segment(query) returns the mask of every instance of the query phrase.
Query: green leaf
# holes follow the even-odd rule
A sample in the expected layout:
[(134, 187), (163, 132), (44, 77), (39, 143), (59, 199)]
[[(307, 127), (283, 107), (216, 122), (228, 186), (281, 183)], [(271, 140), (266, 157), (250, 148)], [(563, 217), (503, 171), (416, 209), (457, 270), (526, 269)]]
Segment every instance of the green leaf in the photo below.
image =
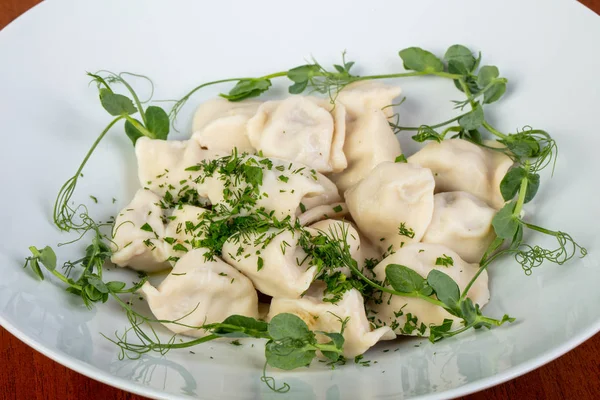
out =
[[(307, 81), (320, 72), (320, 66), (313, 64), (304, 65), (290, 69), (287, 74), (287, 77), (294, 82), (297, 83), (307, 82)], [(335, 66), (336, 68), (339, 67), (341, 68), (341, 72), (338, 68), (339, 73), (345, 71), (341, 66)]]
[(121, 291), (126, 285), (124, 282), (116, 281), (111, 281), (107, 283), (106, 284), (107, 289), (111, 292), (117, 293)]
[(261, 167), (246, 164), (242, 164), (242, 171), (244, 175), (246, 182), (254, 187), (258, 187), (262, 185), (263, 179), (263, 171)]
[(160, 107), (156, 106), (150, 106), (146, 108), (145, 114), (147, 123), (146, 124), (146, 129), (154, 134), (156, 139), (166, 140), (169, 133), (170, 127), (170, 121), (168, 115), (165, 110)]
[(430, 52), (417, 47), (410, 47), (400, 51), (399, 55), (403, 61), (405, 69), (421, 72), (443, 72), (444, 66), (440, 59)]
[(512, 241), (509, 247), (510, 250), (517, 250), (520, 246), (522, 244), (523, 234), (523, 225), (519, 223), (516, 231), (512, 239)]
[(442, 325), (434, 325), (430, 326), (430, 333), (429, 338), (430, 342), (434, 343), (438, 341), (444, 337), (445, 333), (449, 332), (453, 324), (453, 320), (449, 319), (444, 319)]
[(533, 174), (529, 173), (527, 176), (528, 182), (528, 184), (525, 196), (524, 203), (527, 203), (533, 199), (537, 193), (540, 183), (540, 177), (538, 173)]
[[(476, 77), (472, 76), (473, 75), (469, 75), (463, 78), (467, 87), (468, 87), (471, 93), (477, 93), (479, 90), (477, 83)], [(458, 79), (457, 79), (453, 81), (456, 87), (459, 91), (464, 92), (464, 91)]]
[(207, 325), (206, 328), (211, 330), (213, 334), (225, 337), (243, 337), (264, 338), (268, 338), (268, 324), (265, 322), (257, 320), (253, 318), (239, 315), (232, 315), (227, 318), (221, 323)]
[(448, 65), (448, 72), (455, 74), (468, 75), (472, 71), (476, 64), (476, 60), (471, 51), (466, 47), (462, 45), (453, 45), (445, 52), (444, 59)]
[(430, 271), (427, 278), (427, 282), (434, 290), (437, 298), (449, 308), (457, 312), (459, 309), (458, 304), (460, 297), (460, 290), (456, 282), (448, 275), (438, 270), (435, 269)]
[(469, 131), (478, 129), (482, 125), (484, 120), (484, 116), (483, 109), (480, 105), (477, 105), (471, 112), (465, 115), (458, 120), (458, 122), (464, 129)]
[(508, 171), (502, 180), (500, 184), (500, 190), (503, 197), (505, 201), (509, 201), (513, 199), (518, 192), (522, 181), (527, 175), (527, 171), (521, 167), (517, 167), (519, 168), (514, 168)]
[(106, 285), (105, 284), (99, 277), (93, 275), (87, 277), (87, 282), (101, 293), (108, 293), (109, 291)]
[(100, 94), (99, 95), (101, 103), (105, 110), (111, 115), (115, 116), (126, 115), (130, 115), (138, 112), (132, 101), (127, 97), (123, 95), (112, 92), (105, 88), (99, 90)]
[(519, 191), (523, 179), (527, 179), (528, 182), (524, 200), (526, 204), (534, 198), (539, 188), (540, 182), (540, 177), (538, 173), (534, 174), (528, 173), (523, 167), (518, 167), (510, 170), (504, 177), (500, 185), (500, 190), (503, 197), (506, 201), (512, 200)]
[(47, 246), (41, 250), (39, 257), (39, 260), (47, 269), (51, 271), (55, 270), (57, 262), (57, 258), (55, 253), (51, 247)]
[(260, 271), (264, 266), (264, 262), (263, 258), (259, 256), (257, 260), (257, 271)]
[(143, 224), (140, 229), (144, 231), (153, 233), (154, 231), (152, 227), (147, 223)]
[(44, 280), (44, 276), (39, 265), (38, 258), (31, 258), (29, 261), (29, 263), (34, 273), (42, 280)]
[(397, 156), (394, 161), (396, 163), (407, 163), (407, 159), (405, 155), (404, 154), (400, 154), (402, 155)]
[(427, 285), (427, 281), (423, 277), (413, 270), (405, 266), (397, 264), (390, 264), (385, 268), (386, 278), (395, 291), (406, 293), (421, 293), (427, 296), (431, 294), (431, 288)]
[(481, 313), (479, 310), (478, 306), (474, 305), (471, 299), (467, 297), (460, 305), (460, 309), (462, 318), (469, 324), (473, 323)]
[(240, 101), (249, 98), (260, 96), (262, 93), (267, 91), (272, 85), (270, 80), (265, 78), (256, 78), (254, 79), (243, 79), (237, 82), (237, 84), (231, 90), (228, 94), (220, 94), (220, 96), (230, 101)]
[(488, 104), (492, 103), (500, 99), (506, 91), (506, 82), (496, 82), (496, 83), (489, 88), (489, 89), (484, 92), (484, 98), (483, 103)]
[(484, 88), (489, 84), (496, 78), (499, 76), (499, 71), (497, 67), (493, 66), (484, 66), (480, 68), (477, 79), (477, 83), (480, 89)]
[[(331, 345), (331, 344), (335, 345), (338, 350), (341, 350), (343, 346), (345, 340), (342, 334), (336, 333), (318, 332), (327, 336), (333, 340), (325, 345)], [(337, 361), (340, 357), (340, 353), (332, 351), (321, 350), (322, 354), (329, 359), (333, 361)], [(318, 348), (321, 345), (317, 345)]]
[(325, 335), (332, 339), (332, 343), (339, 349), (343, 349), (342, 348), (344, 344), (345, 340), (342, 334), (335, 332), (333, 333), (321, 332)]
[(469, 130), (461, 129), (459, 133), (457, 135), (453, 136), (453, 138), (458, 137), (472, 142), (480, 145), (484, 142), (483, 141), (481, 134), (478, 130)]
[(300, 82), (297, 82), (288, 87), (288, 92), (291, 94), (298, 94), (303, 92), (306, 88), (308, 84), (308, 81), (304, 81)]
[(288, 345), (282, 345), (279, 343), (271, 341), (266, 343), (265, 354), (267, 362), (270, 366), (286, 370), (290, 370), (309, 365), (316, 355), (316, 350), (303, 345), (301, 341), (292, 342)]
[(518, 227), (520, 223), (517, 218), (513, 214), (515, 203), (513, 202), (508, 202), (502, 209), (497, 212), (492, 221), (493, 226), (497, 236), (504, 239), (512, 239), (517, 231)]
[(438, 133), (432, 128), (426, 125), (421, 125), (418, 130), (416, 135), (412, 136), (412, 139), (417, 142), (421, 143), (429, 140), (433, 140), (439, 143), (443, 140), (443, 136)]
[(311, 332), (306, 324), (302, 319), (295, 315), (290, 313), (281, 313), (272, 318), (269, 324), (268, 331), (272, 339), (277, 340), (286, 338), (297, 339), (304, 339), (314, 337), (314, 333)]
[[(124, 125), (126, 135), (129, 137), (133, 144), (135, 147), (137, 140), (141, 137), (145, 135), (139, 131), (132, 123), (127, 120), (125, 122), (125, 127)], [(141, 125), (143, 124), (138, 120), (134, 120)]]
[(509, 135), (508, 139), (498, 140), (502, 143), (505, 144), (510, 151), (519, 157), (537, 157), (540, 151), (540, 146), (536, 139), (530, 136), (521, 134), (515, 135)]

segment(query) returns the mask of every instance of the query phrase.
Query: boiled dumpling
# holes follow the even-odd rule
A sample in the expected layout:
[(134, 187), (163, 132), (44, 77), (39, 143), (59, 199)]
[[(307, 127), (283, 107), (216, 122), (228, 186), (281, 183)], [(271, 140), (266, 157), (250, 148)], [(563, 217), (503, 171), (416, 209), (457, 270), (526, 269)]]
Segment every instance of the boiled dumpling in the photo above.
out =
[(161, 270), (169, 267), (167, 260), (169, 256), (168, 249), (162, 239), (165, 233), (165, 227), (162, 220), (163, 216), (163, 211), (160, 205), (160, 197), (148, 190), (139, 189), (129, 204), (120, 212), (115, 221), (111, 244), (114, 250), (110, 261), (121, 267), (127, 266), (139, 271), (151, 272)]
[(393, 104), (394, 99), (401, 95), (402, 89), (398, 86), (392, 86), (384, 84), (379, 81), (368, 80), (365, 80), (352, 83), (346, 86), (340, 92), (336, 100), (340, 102), (346, 106), (347, 112), (351, 118), (355, 118), (366, 111), (378, 109), (383, 111), (387, 118), (392, 116), (393, 112), (393, 108), (388, 106)]
[(265, 232), (254, 232), (243, 235), (235, 235), (224, 243), (222, 250), (222, 256), (225, 261), (236, 268), (249, 278), (260, 292), (275, 297), (282, 297), (297, 298), (309, 288), (317, 273), (317, 266), (310, 266), (310, 260), (307, 254), (298, 243), (302, 232), (294, 230), (271, 228)]
[[(462, 260), (457, 253), (442, 245), (421, 243), (412, 243), (406, 245), (381, 261), (374, 269), (376, 279), (382, 281), (386, 278), (385, 269), (390, 264), (397, 264), (406, 266), (425, 278), (431, 270), (436, 269), (450, 276), (457, 284), (462, 292), (478, 270), (478, 264), (470, 264)], [(461, 326), (459, 320), (441, 307), (421, 299), (384, 294), (384, 300), (378, 304), (370, 302), (367, 307), (374, 323), (379, 326), (391, 326), (397, 334), (418, 335), (428, 336), (430, 324), (441, 325), (444, 319), (455, 320), (453, 329)], [(487, 271), (483, 271), (470, 289), (467, 297), (482, 308), (489, 301), (488, 278)], [(449, 256), (453, 265), (436, 265), (437, 258), (445, 258), (447, 261)]]
[[(366, 316), (363, 297), (355, 288), (344, 293), (343, 298), (336, 303), (325, 302), (319, 297), (315, 297), (308, 295), (300, 299), (278, 298), (273, 298), (268, 316), (269, 320), (280, 313), (293, 313), (302, 319), (312, 331), (320, 331), (329, 333), (340, 332), (342, 325), (342, 321), (348, 318), (343, 334), (344, 338), (343, 357), (353, 357), (362, 354), (380, 340), (390, 340), (395, 338), (396, 336), (389, 327), (383, 327), (373, 330)], [(331, 340), (324, 335), (318, 335), (317, 339), (321, 342), (327, 342)]]
[(212, 150), (223, 151), (229, 153), (236, 147), (239, 153), (254, 153), (255, 150), (248, 139), (246, 125), (249, 119), (255, 115), (262, 102), (248, 100), (237, 102), (232, 102), (222, 98), (216, 98), (203, 103), (198, 108), (194, 116), (193, 123), (193, 132), (192, 139), (196, 141), (203, 147)]
[(259, 107), (257, 114), (248, 121), (247, 130), (249, 140), (253, 147), (262, 152), (266, 157), (276, 157), (304, 164), (319, 172), (339, 172), (346, 168), (347, 164), (343, 149), (345, 134), (345, 109), (343, 105), (333, 106), (328, 100), (302, 96), (293, 96), (281, 101), (267, 101)]
[(406, 163), (385, 162), (380, 164), (356, 185), (346, 191), (345, 196), (347, 206), (353, 219), (362, 233), (383, 252), (398, 249), (407, 243), (421, 240), (432, 218), (434, 203), (433, 199), (434, 181), (431, 170)]
[(212, 261), (206, 261), (204, 257), (205, 249), (196, 249), (183, 256), (175, 265), (172, 271), (156, 289), (147, 281), (140, 290), (147, 301), (152, 312), (157, 319), (175, 321), (186, 326), (170, 323), (163, 324), (174, 333), (200, 337), (209, 334), (204, 330), (190, 327), (198, 327), (205, 324), (221, 322), (231, 315), (241, 315), (258, 319), (258, 301), (257, 294), (250, 280), (234, 268), (217, 258)]
[(317, 206), (300, 214), (297, 218), (301, 226), (309, 225), (318, 221), (326, 219), (339, 219), (343, 217), (348, 214), (348, 208), (344, 202), (339, 202), (330, 204)]
[(192, 249), (200, 247), (198, 241), (204, 238), (207, 227), (202, 218), (202, 216), (207, 210), (201, 207), (189, 205), (179, 205), (173, 211), (171, 215), (167, 217), (168, 221), (166, 228), (165, 236), (164, 240), (172, 257), (180, 257), (188, 251)]
[[(256, 199), (255, 204), (246, 204), (244, 209), (240, 213), (251, 213), (261, 208), (268, 212), (274, 212), (275, 217), (282, 219), (288, 216), (295, 218), (302, 211), (306, 211), (318, 206), (339, 202), (341, 198), (336, 187), (328, 178), (305, 166), (284, 160), (272, 158), (263, 158), (255, 156), (244, 156), (239, 161), (240, 165), (261, 169), (261, 183), (253, 195)], [(200, 195), (209, 199), (213, 205), (218, 204), (233, 209), (249, 184), (243, 177), (223, 175), (216, 173), (201, 180), (197, 187)]]
[(500, 192), (500, 183), (513, 162), (508, 156), (499, 152), (484, 148), (468, 141), (461, 139), (451, 139), (440, 142), (430, 142), (422, 149), (408, 158), (408, 162), (430, 169), (434, 174), (436, 185), (436, 193), (442, 192), (463, 191), (470, 193), (497, 209), (502, 208), (504, 204), (504, 200)]
[(495, 237), (492, 221), (496, 211), (474, 196), (465, 192), (447, 192), (434, 195), (434, 205), (433, 218), (422, 239), (423, 243), (434, 243), (443, 245), (455, 251), (465, 261), (471, 263), (478, 263), (488, 247)]
[(339, 103), (346, 105), (348, 111), (346, 121), (346, 136), (343, 149), (349, 166), (342, 172), (331, 175), (331, 179), (335, 182), (342, 193), (365, 177), (374, 168), (381, 163), (387, 161), (393, 161), (402, 153), (400, 144), (389, 125), (388, 118), (392, 109), (391, 107), (382, 112), (382, 108), (389, 104), (401, 93), (399, 88), (370, 83), (350, 84), (340, 92), (337, 99)]
[(138, 176), (142, 187), (147, 188), (165, 199), (167, 203), (184, 198), (190, 199), (197, 195), (195, 181), (201, 173), (197, 171), (190, 171), (185, 169), (194, 166), (204, 160), (215, 158), (223, 154), (216, 152), (202, 149), (199, 144), (194, 141), (156, 140), (142, 137), (137, 140), (135, 148), (138, 165)]

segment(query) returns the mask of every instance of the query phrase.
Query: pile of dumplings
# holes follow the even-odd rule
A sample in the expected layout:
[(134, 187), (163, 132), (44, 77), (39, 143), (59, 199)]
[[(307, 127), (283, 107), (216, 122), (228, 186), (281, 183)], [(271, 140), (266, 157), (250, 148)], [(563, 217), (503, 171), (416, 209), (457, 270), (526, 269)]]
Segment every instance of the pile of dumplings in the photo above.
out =
[[(380, 340), (392, 340), (398, 335), (429, 335), (429, 326), (451, 318), (459, 328), (460, 322), (443, 309), (419, 299), (391, 296), (382, 302), (366, 301), (357, 289), (347, 290), (338, 302), (324, 301), (322, 282), (316, 281), (317, 267), (300, 261), (308, 257), (294, 231), (271, 228), (266, 232), (249, 233), (243, 241), (231, 238), (224, 242), (221, 257), (205, 258), (206, 249), (193, 246), (204, 233), (194, 230), (209, 208), (227, 204), (227, 194), (244, 184), (220, 175), (202, 176), (202, 172), (189, 167), (231, 155), (234, 150), (263, 169), (259, 198), (252, 207), (239, 213), (267, 212), (280, 220), (289, 217), (312, 235), (344, 228), (349, 251), (359, 267), (381, 282), (385, 280), (385, 266), (399, 263), (426, 277), (431, 270), (439, 269), (454, 279), (462, 291), (478, 269), (478, 261), (495, 237), (491, 222), (498, 209), (504, 204), (498, 185), (513, 162), (509, 157), (460, 139), (431, 142), (401, 163), (402, 147), (389, 126), (394, 99), (400, 95), (400, 88), (367, 81), (348, 85), (338, 95), (334, 104), (328, 99), (296, 95), (283, 100), (230, 102), (219, 98), (202, 103), (194, 116), (192, 137), (186, 141), (139, 139), (135, 145), (141, 189), (115, 220), (112, 263), (146, 272), (173, 269), (156, 288), (146, 281), (141, 291), (156, 319), (180, 322), (164, 324), (172, 332), (201, 338), (208, 332), (191, 327), (222, 321), (233, 313), (268, 321), (278, 313), (294, 313), (315, 331), (340, 332), (343, 320), (348, 318), (343, 334), (345, 339), (343, 353), (347, 358), (361, 354)], [(467, 295), (482, 308), (489, 301), (488, 278), (484, 270)], [(378, 260), (373, 269), (364, 269), (367, 260)], [(258, 291), (270, 299), (269, 305), (259, 301)], [(440, 256), (452, 262), (436, 266)], [(340, 264), (340, 271), (349, 276), (351, 272)]]

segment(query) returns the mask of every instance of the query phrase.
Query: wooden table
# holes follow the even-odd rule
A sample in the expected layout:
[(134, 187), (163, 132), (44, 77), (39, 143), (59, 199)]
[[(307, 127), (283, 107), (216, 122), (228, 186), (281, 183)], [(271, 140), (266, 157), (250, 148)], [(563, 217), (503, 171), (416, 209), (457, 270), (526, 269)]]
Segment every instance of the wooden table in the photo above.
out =
[[(128, 393), (93, 380), (66, 368), (30, 348), (0, 327), (0, 365), (2, 369), (0, 376), (0, 399), (54, 400), (89, 399), (142, 400), (141, 396)], [(574, 350), (547, 365), (514, 380), (463, 398), (468, 400), (489, 399), (600, 399), (600, 334), (598, 334)], [(39, 0), (0, 0), (0, 29), (24, 12), (39, 2)], [(581, 0), (586, 5), (600, 15), (600, 0)]]

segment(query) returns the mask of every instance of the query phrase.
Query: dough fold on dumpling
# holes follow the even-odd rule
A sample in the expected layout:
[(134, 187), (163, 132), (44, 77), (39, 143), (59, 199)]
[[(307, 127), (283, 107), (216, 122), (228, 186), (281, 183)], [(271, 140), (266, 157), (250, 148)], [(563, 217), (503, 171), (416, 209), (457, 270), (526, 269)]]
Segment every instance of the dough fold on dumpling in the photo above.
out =
[(432, 218), (434, 203), (433, 199), (434, 181), (431, 171), (425, 168), (405, 163), (384, 162), (375, 167), (363, 180), (345, 192), (345, 197), (347, 206), (353, 219), (362, 233), (383, 252), (387, 252), (401, 248), (405, 244), (413, 241), (417, 242), (422, 238)]
[[(376, 326), (389, 326), (398, 334), (428, 336), (430, 324), (441, 325), (446, 318), (454, 321), (454, 329), (462, 326), (459, 319), (449, 313), (443, 308), (418, 298), (405, 297), (385, 294), (383, 300), (377, 304), (371, 300), (367, 306), (368, 312)], [(442, 245), (421, 243), (411, 243), (406, 245), (381, 261), (373, 270), (377, 280), (382, 281), (386, 278), (385, 270), (388, 265), (395, 264), (406, 266), (425, 278), (434, 269), (441, 271), (451, 277), (457, 284), (462, 292), (478, 270), (478, 265), (467, 263), (461, 259), (457, 253)], [(483, 271), (470, 289), (467, 296), (476, 304), (482, 307), (489, 301), (488, 278), (487, 271)], [(452, 265), (436, 265), (437, 258), (444, 258), (448, 260), (448, 256), (452, 261)]]
[[(268, 316), (268, 320), (281, 313), (290, 313), (296, 315), (304, 321), (312, 331), (320, 331), (330, 333), (341, 332), (342, 321), (348, 318), (343, 334), (344, 338), (343, 357), (354, 357), (365, 352), (380, 340), (390, 340), (395, 338), (396, 336), (389, 327), (383, 327), (373, 330), (366, 316), (363, 297), (355, 288), (344, 293), (343, 298), (336, 303), (324, 302), (319, 296), (315, 297), (308, 295), (300, 299), (278, 298), (273, 298)], [(320, 342), (329, 342), (331, 339), (324, 335), (318, 334), (316, 339)]]
[(138, 167), (138, 176), (142, 187), (147, 188), (167, 200), (177, 201), (182, 198), (190, 199), (196, 195), (195, 180), (200, 176), (200, 171), (191, 171), (187, 169), (196, 165), (202, 161), (216, 158), (225, 154), (209, 150), (203, 150), (197, 142), (192, 140), (184, 141), (150, 139), (146, 137), (142, 137), (137, 140), (135, 147)]
[(298, 298), (307, 290), (317, 274), (317, 267), (310, 264), (308, 255), (299, 244), (300, 234), (297, 230), (271, 228), (265, 232), (253, 232), (243, 235), (235, 235), (224, 243), (222, 250), (222, 256), (224, 260), (247, 276), (253, 283), (257, 290), (270, 296), (281, 297)]
[(343, 149), (345, 134), (345, 107), (339, 104), (334, 107), (328, 100), (304, 96), (293, 96), (281, 101), (267, 101), (258, 108), (258, 112), (247, 122), (247, 135), (252, 146), (268, 157), (276, 157), (304, 164), (320, 172), (339, 172), (346, 168), (347, 164)]
[(382, 110), (387, 118), (392, 117), (393, 111), (392, 105), (394, 101), (402, 92), (401, 87), (387, 85), (379, 81), (369, 80), (364, 80), (351, 83), (346, 86), (338, 95), (337, 100), (346, 106), (346, 109), (351, 118), (355, 118), (366, 111), (375, 109)]
[(168, 250), (163, 240), (166, 229), (162, 220), (163, 211), (160, 205), (160, 197), (148, 190), (139, 189), (132, 200), (118, 215), (115, 221), (111, 246), (113, 250), (111, 261), (118, 266), (131, 268), (139, 271), (152, 272), (164, 269), (170, 266), (167, 260), (169, 256)]
[(330, 176), (342, 193), (365, 177), (371, 170), (381, 163), (387, 161), (393, 161), (402, 153), (400, 144), (389, 125), (388, 119), (391, 115), (392, 107), (383, 108), (392, 103), (394, 98), (398, 96), (401, 91), (399, 87), (386, 86), (380, 83), (367, 81), (365, 82), (357, 82), (347, 86), (338, 95), (337, 102), (346, 106), (346, 135), (343, 150), (349, 166), (343, 171)]
[(205, 330), (191, 328), (201, 326), (205, 324), (221, 322), (231, 315), (241, 315), (258, 319), (258, 299), (257, 294), (250, 280), (234, 268), (217, 258), (213, 261), (206, 261), (204, 257), (205, 249), (197, 249), (189, 252), (178, 261), (172, 271), (156, 289), (148, 281), (140, 289), (156, 319), (174, 321), (189, 326), (183, 326), (172, 323), (163, 323), (167, 328), (175, 333), (198, 337), (202, 337), (208, 334)]
[(339, 202), (330, 204), (317, 206), (300, 214), (297, 218), (301, 226), (306, 226), (325, 219), (340, 219), (348, 214), (348, 208), (344, 202)]
[(229, 154), (236, 147), (240, 154), (245, 152), (253, 154), (255, 151), (247, 136), (247, 131), (246, 127), (248, 120), (254, 116), (262, 102), (249, 100), (237, 102), (232, 102), (222, 98), (217, 98), (205, 102), (200, 105), (194, 115), (193, 124), (193, 132), (192, 139), (199, 143), (201, 146), (210, 150), (222, 151)]
[(434, 195), (434, 205), (433, 218), (422, 239), (423, 243), (434, 243), (443, 245), (455, 251), (465, 261), (471, 263), (478, 263), (488, 247), (496, 237), (492, 224), (492, 220), (496, 211), (485, 203), (467, 192), (447, 192)]
[(408, 158), (408, 162), (430, 169), (434, 174), (436, 185), (436, 193), (458, 191), (464, 191), (472, 194), (496, 209), (502, 208), (505, 203), (500, 191), (500, 183), (508, 170), (513, 165), (513, 161), (506, 155), (500, 152), (484, 148), (468, 141), (461, 139), (450, 139), (439, 142), (430, 142), (418, 152)]

